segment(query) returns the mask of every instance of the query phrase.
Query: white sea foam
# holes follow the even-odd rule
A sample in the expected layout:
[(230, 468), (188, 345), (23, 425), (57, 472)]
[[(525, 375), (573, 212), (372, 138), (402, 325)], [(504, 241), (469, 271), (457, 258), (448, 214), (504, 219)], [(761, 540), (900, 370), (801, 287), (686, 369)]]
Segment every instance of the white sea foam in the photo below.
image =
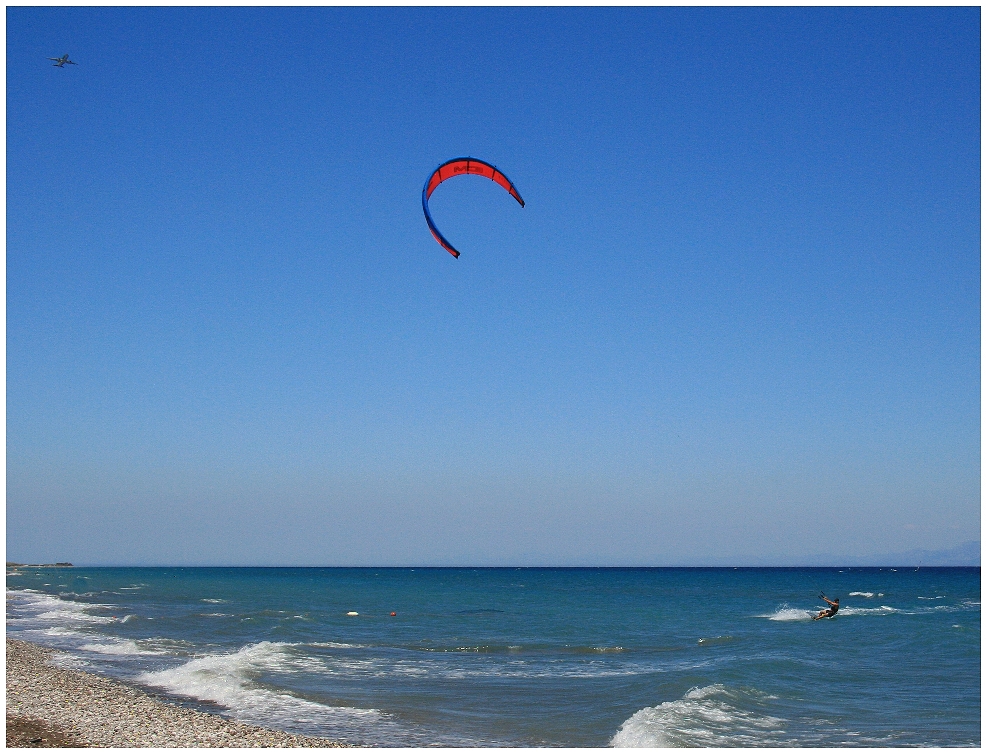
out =
[(68, 669), (88, 669), (91, 665), (89, 662), (81, 657), (67, 653), (57, 653), (49, 661), (56, 666)]
[(786, 603), (777, 609), (774, 613), (760, 616), (775, 621), (801, 621), (810, 620), (818, 613), (808, 610), (789, 607)]
[(95, 615), (89, 611), (110, 610), (112, 606), (82, 603), (28, 590), (8, 590), (8, 596), (12, 601), (12, 611), (8, 610), (8, 621), (15, 623), (29, 623), (39, 627), (44, 625), (57, 626), (112, 623), (116, 618), (103, 615)]
[(454, 661), (444, 662), (433, 657), (424, 662), (404, 661), (387, 664), (371, 661), (361, 666), (357, 663), (348, 663), (346, 667), (332, 663), (330, 668), (368, 675), (391, 675), (424, 676), (456, 680), (493, 678), (500, 679), (594, 679), (626, 677), (691, 670), (707, 667), (710, 663), (706, 660), (697, 661), (693, 660), (676, 662), (658, 661), (637, 662), (629, 661), (614, 663), (601, 659), (575, 665), (517, 660), (501, 663), (463, 665)]
[(107, 637), (100, 642), (91, 643), (80, 646), (81, 650), (108, 655), (162, 655), (167, 653), (159, 649), (148, 648), (144, 641), (140, 643), (130, 640)]
[(721, 644), (731, 642), (733, 641), (734, 637), (727, 635), (723, 636), (705, 637), (698, 639), (697, 645), (707, 646), (715, 644)]
[(264, 673), (287, 673), (325, 670), (322, 661), (293, 650), (297, 645), (267, 641), (246, 646), (234, 653), (199, 657), (174, 668), (142, 674), (135, 679), (140, 683), (165, 690), (170, 693), (215, 703), (227, 708), (234, 717), (246, 722), (307, 733), (382, 743), (389, 730), (400, 739), (409, 740), (410, 731), (398, 725), (378, 710), (329, 706), (265, 686), (260, 679)]
[[(868, 598), (873, 598), (876, 594), (872, 592), (855, 591), (849, 592), (848, 596), (856, 596)], [(880, 594), (876, 596), (883, 596), (883, 594)]]
[(343, 649), (352, 648), (364, 648), (366, 645), (334, 642), (309, 642), (308, 646)]
[[(760, 616), (775, 621), (804, 621), (811, 620), (818, 614), (818, 610), (808, 610), (790, 607), (786, 604), (778, 608), (774, 613)], [(898, 609), (887, 605), (870, 608), (842, 606), (838, 612), (837, 617), (842, 616), (888, 615), (902, 612)]]
[(768, 697), (755, 691), (744, 691), (729, 689), (720, 683), (704, 687), (691, 689), (683, 698), (640, 710), (623, 723), (610, 742), (610, 746), (624, 748), (686, 747), (729, 747), (779, 745), (789, 743), (784, 737), (784, 720), (763, 714), (755, 709)]
[(39, 620), (54, 622), (63, 622), (61, 621), (100, 624), (106, 624), (114, 622), (115, 618), (111, 616), (103, 616), (93, 615), (81, 610), (70, 608), (59, 608), (39, 614), (35, 617)]
[[(492, 654), (489, 662), (462, 662), (459, 652), (425, 651), (420, 659), (394, 659), (378, 655), (371, 657), (342, 652), (338, 653), (320, 654), (326, 672), (336, 677), (348, 679), (414, 677), (456, 680), (479, 679), (597, 679), (611, 677), (624, 677), (693, 670), (708, 666), (710, 661), (692, 659), (675, 661), (666, 659), (642, 661), (623, 659), (627, 653), (621, 648), (586, 648), (587, 661), (573, 664), (524, 658), (520, 653), (522, 646), (507, 646), (504, 653)], [(361, 646), (332, 642), (312, 642), (299, 646), (340, 649), (355, 648)]]
[(216, 603), (216, 604), (225, 602), (226, 601), (222, 599), (210, 598), (204, 598), (200, 600), (203, 602), (212, 603)]
[(44, 635), (51, 636), (67, 637), (72, 636), (85, 636), (89, 635), (63, 626), (56, 626), (54, 627), (48, 628), (43, 631)]
[(890, 606), (883, 605), (875, 608), (842, 607), (839, 611), (838, 615), (852, 616), (869, 615), (887, 615), (900, 612), (898, 609)]

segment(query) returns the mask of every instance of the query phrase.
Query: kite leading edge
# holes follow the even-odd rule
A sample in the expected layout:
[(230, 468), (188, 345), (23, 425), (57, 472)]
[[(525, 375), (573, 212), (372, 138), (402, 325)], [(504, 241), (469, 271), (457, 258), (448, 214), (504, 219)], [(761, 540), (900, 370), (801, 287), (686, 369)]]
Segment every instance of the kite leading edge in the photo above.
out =
[(523, 208), (525, 203), (517, 191), (513, 183), (496, 167), (484, 161), (469, 157), (451, 159), (440, 165), (429, 177), (424, 186), (422, 194), (422, 204), (426, 221), (433, 236), (439, 244), (457, 259), (461, 255), (445, 238), (436, 227), (430, 213), (428, 203), (429, 198), (437, 186), (446, 180), (455, 176), (472, 174), (484, 176), (497, 183), (510, 193)]

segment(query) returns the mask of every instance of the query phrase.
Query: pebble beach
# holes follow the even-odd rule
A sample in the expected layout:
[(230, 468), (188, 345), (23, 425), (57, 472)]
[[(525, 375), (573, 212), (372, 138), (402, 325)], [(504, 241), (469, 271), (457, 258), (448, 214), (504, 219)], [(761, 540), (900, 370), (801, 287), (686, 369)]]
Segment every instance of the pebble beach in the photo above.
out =
[(181, 707), (139, 689), (108, 678), (55, 665), (56, 652), (31, 643), (7, 638), (6, 643), (6, 706), (8, 747), (198, 747), (277, 748), (300, 747), (311, 748), (342, 747), (340, 743), (322, 738), (305, 737), (236, 722), (217, 715)]

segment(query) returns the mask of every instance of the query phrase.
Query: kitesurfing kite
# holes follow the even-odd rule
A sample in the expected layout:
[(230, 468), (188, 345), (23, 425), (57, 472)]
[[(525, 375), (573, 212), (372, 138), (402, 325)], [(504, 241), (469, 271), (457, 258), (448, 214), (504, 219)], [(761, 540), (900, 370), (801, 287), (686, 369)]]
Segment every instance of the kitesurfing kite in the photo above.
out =
[(525, 203), (510, 180), (496, 167), (484, 161), (469, 157), (451, 159), (439, 166), (430, 176), (426, 182), (422, 194), (422, 202), (425, 218), (429, 228), (436, 241), (452, 255), (457, 258), (461, 255), (445, 238), (436, 227), (429, 211), (428, 200), (432, 193), (439, 184), (454, 176), (471, 174), (484, 176), (497, 183), (510, 193), (523, 208)]

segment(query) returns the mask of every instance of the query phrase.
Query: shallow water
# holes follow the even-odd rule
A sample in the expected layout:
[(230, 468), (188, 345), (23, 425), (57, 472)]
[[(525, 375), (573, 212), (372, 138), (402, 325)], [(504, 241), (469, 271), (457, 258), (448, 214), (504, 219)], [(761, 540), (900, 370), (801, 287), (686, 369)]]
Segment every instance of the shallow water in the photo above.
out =
[[(68, 664), (126, 679), (204, 704), (245, 722), (375, 746), (940, 746), (980, 746), (980, 568), (896, 569), (432, 569), (70, 568), (8, 571), (7, 634), (69, 651)], [(821, 591), (841, 598), (841, 611), (831, 620), (812, 621)]]

